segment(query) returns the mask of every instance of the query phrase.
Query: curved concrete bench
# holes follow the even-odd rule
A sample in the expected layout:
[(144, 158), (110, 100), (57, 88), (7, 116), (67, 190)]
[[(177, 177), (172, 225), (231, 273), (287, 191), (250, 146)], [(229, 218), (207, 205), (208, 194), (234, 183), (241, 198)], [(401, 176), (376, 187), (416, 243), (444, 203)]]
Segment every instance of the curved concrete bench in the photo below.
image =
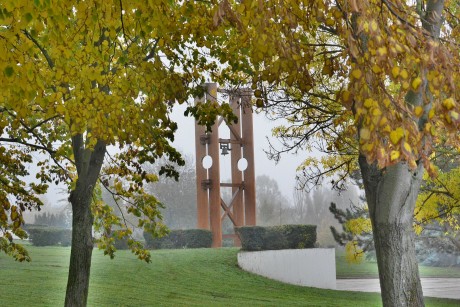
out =
[(310, 249), (301, 249), (275, 250), (248, 252), (243, 251), (238, 253), (238, 264), (243, 270), (263, 276), (272, 279), (291, 284), (305, 286), (328, 289), (336, 289), (336, 278), (335, 249), (331, 248), (312, 248)]

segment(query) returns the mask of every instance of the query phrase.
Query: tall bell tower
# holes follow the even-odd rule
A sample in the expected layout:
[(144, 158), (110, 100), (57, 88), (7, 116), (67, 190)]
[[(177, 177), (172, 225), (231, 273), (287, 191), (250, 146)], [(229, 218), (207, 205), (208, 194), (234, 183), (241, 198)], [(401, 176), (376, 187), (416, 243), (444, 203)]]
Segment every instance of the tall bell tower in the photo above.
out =
[[(196, 164), (197, 196), (197, 228), (212, 230), (213, 240), (212, 247), (222, 247), (222, 238), (233, 238), (235, 245), (240, 245), (239, 239), (234, 234), (225, 236), (222, 235), (222, 222), (227, 216), (234, 226), (255, 225), (256, 221), (256, 203), (253, 134), (253, 114), (251, 104), (252, 90), (242, 89), (236, 92), (226, 93), (229, 97), (229, 102), (238, 121), (236, 124), (227, 122), (221, 117), (217, 118), (211, 132), (206, 132), (206, 128), (195, 123)], [(231, 154), (231, 183), (222, 183), (220, 176), (220, 155)], [(195, 104), (209, 101), (213, 102), (217, 101), (218, 89), (215, 83), (205, 83), (206, 93), (203, 97), (195, 99)], [(223, 123), (228, 126), (230, 133), (230, 139), (219, 138), (219, 126)], [(221, 188), (231, 189), (231, 200), (226, 202), (221, 197)]]

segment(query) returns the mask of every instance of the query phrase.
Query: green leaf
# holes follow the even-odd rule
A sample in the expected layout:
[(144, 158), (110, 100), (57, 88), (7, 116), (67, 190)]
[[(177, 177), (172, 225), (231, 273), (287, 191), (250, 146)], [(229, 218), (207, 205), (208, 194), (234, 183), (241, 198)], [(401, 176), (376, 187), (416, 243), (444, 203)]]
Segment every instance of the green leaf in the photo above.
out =
[(24, 17), (25, 19), (28, 23), (32, 21), (33, 17), (31, 13), (29, 12), (25, 14)]
[(7, 66), (4, 70), (5, 75), (8, 77), (12, 77), (14, 72), (14, 68), (11, 66)]

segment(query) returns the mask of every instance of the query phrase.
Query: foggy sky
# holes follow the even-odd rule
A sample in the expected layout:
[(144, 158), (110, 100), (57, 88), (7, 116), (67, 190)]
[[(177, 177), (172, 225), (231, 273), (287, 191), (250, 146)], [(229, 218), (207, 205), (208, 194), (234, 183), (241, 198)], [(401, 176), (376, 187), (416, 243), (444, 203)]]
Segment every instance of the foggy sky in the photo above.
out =
[[(296, 167), (308, 156), (305, 152), (294, 155), (289, 153), (282, 155), (281, 159), (277, 164), (273, 161), (268, 159), (264, 150), (269, 150), (269, 145), (267, 139), (268, 136), (272, 142), (276, 144), (277, 140), (272, 135), (271, 129), (281, 123), (268, 120), (264, 114), (260, 114), (254, 113), (254, 142), (255, 168), (256, 176), (261, 175), (266, 175), (276, 180), (282, 193), (288, 200), (292, 200), (292, 196), (295, 185)], [(190, 117), (184, 117), (185, 105), (176, 106), (172, 115), (172, 119), (178, 123), (178, 130), (175, 137), (174, 145), (182, 154), (191, 156), (195, 159), (195, 142), (194, 119)], [(230, 160), (229, 156), (223, 157), (221, 154), (220, 159), (222, 180), (230, 179)], [(222, 128), (222, 123), (219, 133), (219, 138), (229, 138), (229, 133), (228, 128)]]

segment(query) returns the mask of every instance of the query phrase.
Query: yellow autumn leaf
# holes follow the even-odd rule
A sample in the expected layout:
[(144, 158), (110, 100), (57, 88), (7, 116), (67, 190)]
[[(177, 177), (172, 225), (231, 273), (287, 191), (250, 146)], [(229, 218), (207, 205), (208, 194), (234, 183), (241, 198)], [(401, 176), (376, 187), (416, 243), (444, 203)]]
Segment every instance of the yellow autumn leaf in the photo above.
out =
[(395, 130), (391, 131), (390, 136), (391, 143), (395, 145), (398, 144), (404, 135), (404, 130), (400, 127)]
[(350, 91), (349, 91), (346, 90), (342, 92), (342, 98), (344, 102), (348, 102), (350, 99)]
[(453, 98), (452, 97), (445, 99), (442, 103), (442, 104), (446, 109), (450, 110), (455, 107), (455, 102)]
[(361, 70), (357, 69), (354, 69), (352, 72), (352, 76), (356, 79), (360, 79), (362, 77), (362, 73)]
[(455, 122), (459, 121), (459, 113), (456, 112), (452, 110), (453, 111), (451, 111), (448, 113), (451, 120)]
[(396, 78), (398, 77), (400, 72), (400, 68), (398, 66), (394, 66), (392, 69), (392, 75), (395, 79)]
[(65, 107), (62, 105), (60, 104), (56, 106), (56, 112), (62, 115), (63, 114), (65, 113)]
[(392, 131), (390, 126), (389, 125), (385, 125), (383, 129), (383, 131), (388, 133)]
[(368, 22), (364, 22), (362, 25), (362, 27), (364, 31), (364, 32), (368, 33), (369, 31), (369, 24)]
[(400, 72), (400, 76), (404, 79), (407, 79), (409, 75), (408, 74), (407, 70), (405, 69), (404, 69)]
[(382, 113), (380, 109), (379, 108), (375, 108), (372, 110), (372, 114), (374, 117), (378, 117), (382, 115)]
[(415, 78), (412, 82), (412, 86), (413, 90), (417, 90), (422, 82), (421, 78), (419, 77)]
[(412, 149), (410, 145), (408, 144), (410, 143), (404, 142), (403, 146), (404, 150), (408, 152), (409, 153), (413, 152), (412, 151)]
[(150, 182), (154, 182), (158, 181), (158, 176), (154, 174), (147, 174), (146, 176), (146, 180)]
[(360, 138), (363, 140), (369, 140), (370, 138), (370, 132), (368, 128), (361, 128), (360, 131)]
[(369, 98), (367, 99), (365, 99), (364, 103), (364, 107), (367, 108), (371, 108), (374, 104), (374, 100), (373, 100)]
[(382, 70), (379, 66), (375, 64), (374, 66), (373, 64), (372, 71), (376, 74), (380, 73)]
[(378, 54), (383, 57), (384, 56), (386, 56), (388, 52), (387, 53), (387, 49), (384, 45), (383, 47), (379, 47), (377, 51)]
[(391, 102), (391, 100), (387, 98), (386, 97), (383, 101), (383, 102), (386, 108), (387, 107), (388, 108), (390, 106)]
[(395, 160), (399, 159), (400, 155), (400, 152), (396, 150), (392, 150), (390, 154), (390, 159), (391, 161), (395, 161)]
[(329, 17), (326, 21), (326, 25), (331, 27), (334, 26), (335, 22), (334, 19), (330, 18)]
[(417, 106), (414, 110), (414, 115), (415, 113), (416, 117), (421, 117), (424, 111), (422, 107), (421, 106)]
[(15, 221), (18, 217), (18, 212), (16, 211), (11, 211), (11, 212), (10, 216), (12, 221)]
[(378, 27), (378, 25), (376, 21), (374, 20), (372, 20), (370, 24), (370, 28), (373, 32), (377, 31)]
[(371, 152), (374, 148), (375, 144), (373, 143), (367, 143), (362, 146), (362, 150), (365, 152)]

